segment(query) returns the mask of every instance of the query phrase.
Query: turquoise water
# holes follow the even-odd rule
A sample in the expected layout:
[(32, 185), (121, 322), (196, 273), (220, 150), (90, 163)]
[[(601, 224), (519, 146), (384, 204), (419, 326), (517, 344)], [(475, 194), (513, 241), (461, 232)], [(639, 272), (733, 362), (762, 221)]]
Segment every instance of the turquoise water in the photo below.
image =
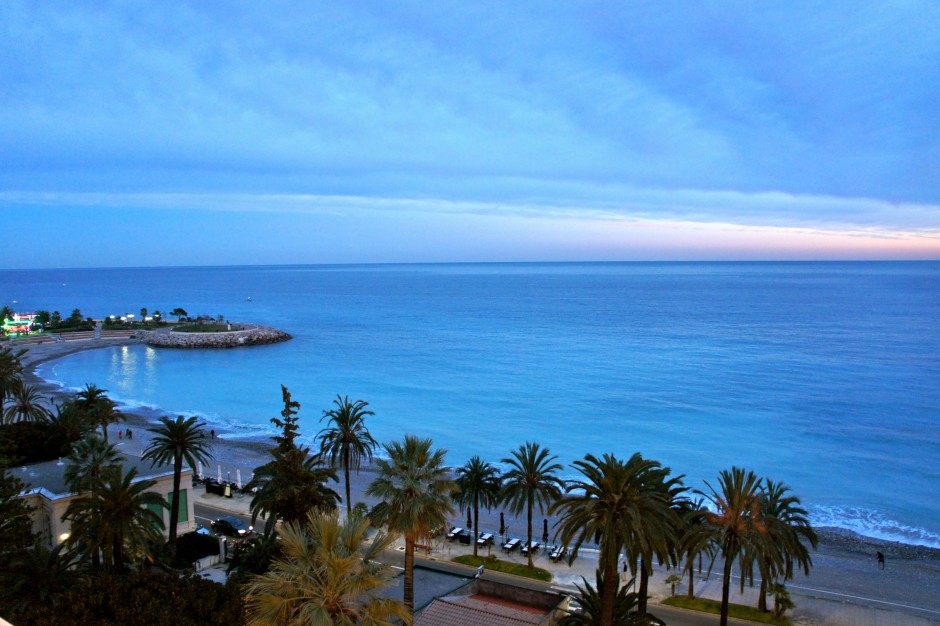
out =
[(272, 325), (292, 333), (296, 339), (283, 344), (223, 351), (177, 351), (136, 346), (80, 353), (44, 366), (40, 374), (72, 388), (94, 381), (125, 402), (151, 405), (175, 413), (195, 413), (232, 429), (231, 437), (265, 437), (280, 407), (280, 384), (286, 384), (301, 403), (301, 429), (308, 438), (317, 434), (320, 417), (337, 393), (367, 400), (376, 414), (369, 427), (382, 442), (413, 431), (449, 450), (448, 462), (458, 465), (475, 453), (497, 462), (526, 439), (546, 444), (565, 464), (588, 453), (643, 454), (666, 463), (696, 488), (730, 465), (741, 465), (791, 485), (809, 506), (816, 522), (891, 539), (940, 547), (940, 263), (634, 263), (626, 264), (523, 264), (253, 267), (1, 272), (0, 296), (20, 309), (58, 309), (66, 315), (76, 306), (92, 317), (176, 308)]

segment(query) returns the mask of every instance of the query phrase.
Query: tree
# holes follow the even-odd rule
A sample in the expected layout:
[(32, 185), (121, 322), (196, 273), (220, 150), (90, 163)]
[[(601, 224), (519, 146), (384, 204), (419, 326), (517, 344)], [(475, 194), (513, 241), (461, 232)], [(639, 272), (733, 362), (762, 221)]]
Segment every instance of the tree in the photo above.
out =
[(12, 320), (13, 316), (15, 315), (15, 311), (8, 305), (4, 305), (0, 310), (0, 323), (1, 323), (7, 320)]
[(453, 497), (459, 506), (468, 506), (473, 508), (475, 533), (473, 544), (474, 557), (478, 554), (479, 520), (479, 510), (481, 505), (488, 509), (498, 504), (501, 490), (501, 478), (499, 470), (493, 465), (484, 461), (478, 456), (474, 456), (464, 465), (456, 470), (456, 483), (458, 490)]
[[(310, 456), (308, 448), (296, 444), (295, 439), (300, 435), (296, 417), (300, 404), (292, 400), (289, 390), (282, 384), (282, 397), (284, 404), (283, 419), (272, 418), (271, 422), (283, 430), (281, 434), (273, 437), (277, 445), (271, 449), (272, 461), (256, 469), (247, 487), (256, 490), (250, 505), (253, 523), (261, 515), (270, 520), (280, 520), (285, 523), (304, 521), (309, 509), (334, 510), (340, 495), (325, 486), (326, 481), (336, 481), (336, 475), (331, 469), (322, 466), (320, 455)], [(267, 524), (268, 532), (273, 532), (274, 524)]]
[(125, 474), (121, 466), (115, 471), (106, 473), (102, 481), (93, 491), (80, 495), (70, 503), (63, 518), (71, 522), (71, 532), (66, 542), (70, 548), (75, 548), (85, 555), (101, 553), (105, 570), (116, 571), (124, 568), (128, 553), (137, 559), (149, 554), (149, 546), (162, 538), (163, 516), (148, 507), (163, 509), (168, 507), (163, 497), (149, 490), (157, 483), (153, 480), (137, 480), (137, 468), (132, 468)]
[(67, 321), (67, 325), (72, 326), (79, 326), (82, 324), (83, 318), (81, 311), (77, 308), (72, 311), (70, 316)]
[(61, 404), (55, 405), (55, 412), (49, 415), (46, 420), (51, 429), (51, 435), (58, 443), (60, 450), (57, 456), (64, 456), (68, 454), (73, 444), (83, 438), (94, 430), (94, 425), (87, 421), (71, 399), (67, 399)]
[(145, 307), (140, 309), (140, 312), (141, 322), (145, 322), (148, 314), (148, 309)]
[(246, 587), (247, 623), (251, 626), (268, 626), (318, 624), (356, 624), (389, 625), (405, 621), (408, 615), (401, 602), (375, 596), (376, 592), (387, 586), (393, 578), (392, 570), (379, 560), (381, 553), (392, 545), (394, 537), (380, 532), (366, 544), (369, 522), (351, 515), (341, 524), (336, 513), (311, 512), (305, 522), (288, 524), (280, 533), (282, 556), (275, 559), (267, 573), (249, 578)]
[(343, 467), (345, 480), (347, 515), (352, 509), (350, 478), (350, 467), (354, 468), (358, 474), (363, 457), (372, 462), (373, 452), (378, 443), (371, 435), (365, 425), (365, 417), (375, 413), (366, 409), (368, 403), (361, 400), (351, 403), (347, 397), (338, 396), (333, 402), (337, 407), (324, 412), (321, 422), (328, 418), (327, 427), (320, 431), (317, 437), (320, 442), (321, 455), (328, 459), (330, 466), (334, 468)]
[(116, 447), (106, 442), (95, 433), (91, 434), (75, 443), (67, 459), (68, 463), (64, 473), (65, 482), (71, 493), (79, 494), (96, 490), (110, 475), (118, 471), (126, 459), (118, 453)]
[[(558, 525), (561, 543), (572, 547), (570, 561), (576, 559), (581, 546), (588, 540), (599, 545), (599, 590), (601, 603), (597, 624), (607, 625), (614, 624), (618, 579), (617, 565), (621, 550), (625, 550), (635, 571), (637, 559), (667, 547), (672, 539), (673, 515), (665, 496), (659, 488), (664, 471), (658, 462), (644, 459), (637, 453), (626, 463), (609, 454), (599, 458), (589, 454), (582, 460), (575, 461), (573, 465), (585, 478), (571, 481), (566, 486), (567, 495), (552, 506), (548, 512), (561, 515)], [(641, 616), (646, 613), (641, 592), (638, 597)]]
[(117, 405), (105, 395), (108, 390), (102, 389), (91, 383), (86, 383), (86, 387), (77, 393), (73, 402), (89, 422), (102, 429), (104, 440), (108, 442), (108, 425), (126, 420), (126, 416), (117, 409)]
[(180, 500), (179, 495), (182, 469), (184, 460), (191, 467), (195, 467), (197, 462), (207, 463), (210, 457), (211, 445), (208, 440), (204, 422), (200, 422), (196, 416), (184, 420), (183, 416), (178, 416), (175, 421), (161, 416), (159, 426), (147, 430), (155, 435), (145, 450), (142, 458), (151, 461), (152, 465), (157, 463), (174, 465), (173, 487), (168, 542), (173, 545), (176, 541)]
[(715, 555), (714, 543), (709, 542), (702, 546), (697, 540), (707, 523), (706, 513), (708, 512), (704, 505), (704, 501), (700, 498), (695, 500), (686, 500), (679, 514), (678, 538), (679, 542), (678, 550), (685, 559), (684, 571), (688, 576), (688, 582), (687, 597), (692, 600), (695, 596), (694, 587), (695, 565), (695, 557), (699, 557), (699, 570), (701, 570), (701, 556), (704, 551), (712, 560)]
[[(563, 468), (560, 464), (554, 462), (557, 456), (550, 456), (549, 450), (534, 442), (527, 442), (512, 452), (510, 457), (502, 459), (502, 463), (506, 464), (510, 467), (503, 475), (503, 483), (500, 500), (507, 503), (508, 508), (515, 514), (527, 513), (527, 545), (531, 545), (533, 510), (536, 503), (544, 510), (560, 498), (565, 483), (554, 474)], [(533, 554), (528, 550), (528, 567), (533, 568)]]
[(180, 318), (187, 316), (188, 314), (186, 310), (180, 307), (177, 307), (170, 312), (170, 315), (178, 317), (177, 318), (178, 323), (182, 319)]
[(761, 514), (768, 524), (769, 531), (764, 537), (765, 541), (759, 546), (759, 553), (750, 556), (756, 561), (761, 579), (758, 609), (763, 612), (767, 612), (766, 597), (770, 592), (767, 586), (773, 586), (779, 579), (788, 580), (793, 579), (794, 566), (800, 567), (807, 576), (812, 565), (812, 560), (804, 540), (815, 549), (818, 544), (818, 539), (810, 524), (807, 511), (800, 506), (800, 499), (793, 495), (787, 495), (791, 490), (787, 485), (764, 478), (760, 494), (760, 504)]
[[(559, 621), (559, 626), (595, 626), (601, 624), (602, 601), (598, 591), (604, 587), (604, 581), (600, 569), (596, 574), (596, 589), (582, 576), (584, 587), (574, 584), (578, 591), (578, 602), (582, 608), (579, 612), (571, 613)], [(639, 626), (649, 624), (664, 624), (651, 615), (644, 618), (637, 613), (638, 597), (636, 593), (630, 592), (629, 589), (635, 581), (631, 580), (619, 589), (614, 600), (613, 626)]]
[(0, 563), (7, 562), (11, 555), (28, 546), (32, 545), (34, 538), (32, 530), (31, 509), (19, 495), (25, 491), (27, 486), (4, 468), (0, 467)]
[(50, 411), (43, 405), (39, 390), (35, 387), (21, 383), (14, 386), (12, 396), (12, 403), (3, 412), (3, 423), (8, 423), (38, 421), (48, 419), (51, 415)]
[(41, 327), (48, 325), (51, 319), (51, 315), (49, 311), (43, 310), (38, 310), (35, 315), (34, 322)]
[(20, 385), (23, 368), (20, 359), (25, 353), (25, 348), (15, 352), (8, 347), (0, 348), (0, 414), (3, 414), (4, 400), (11, 395), (14, 389)]
[(59, 311), (53, 311), (50, 318), (50, 325), (52, 329), (56, 329), (62, 324), (62, 320), (61, 315)]
[[(743, 569), (746, 565), (744, 555), (757, 553), (770, 527), (761, 514), (760, 491), (760, 480), (753, 472), (734, 466), (730, 471), (720, 471), (717, 486), (713, 488), (706, 480), (707, 492), (697, 492), (710, 502), (712, 511), (706, 513), (707, 523), (698, 537), (700, 545), (713, 540), (719, 547), (724, 562), (723, 569), (722, 596), (720, 626), (727, 626), (732, 564), (738, 559)], [(742, 570), (742, 585), (746, 572)]]
[(450, 497), (456, 486), (449, 476), (444, 461), (446, 449), (432, 449), (432, 440), (419, 438), (413, 435), (406, 435), (402, 442), (392, 442), (382, 445), (388, 458), (376, 460), (377, 476), (368, 487), (366, 494), (382, 499), (370, 515), (375, 523), (386, 526), (390, 531), (403, 534), (405, 539), (403, 595), (409, 621), (414, 612), (414, 551), (416, 540), (430, 535), (431, 530), (442, 526), (454, 512)]
[(75, 555), (65, 550), (67, 544), (61, 543), (51, 549), (39, 542), (30, 549), (21, 551), (11, 558), (5, 566), (0, 567), (0, 605), (10, 612), (23, 611), (31, 607), (61, 607), (63, 596), (72, 589), (81, 585), (86, 578), (80, 567), (80, 562)]

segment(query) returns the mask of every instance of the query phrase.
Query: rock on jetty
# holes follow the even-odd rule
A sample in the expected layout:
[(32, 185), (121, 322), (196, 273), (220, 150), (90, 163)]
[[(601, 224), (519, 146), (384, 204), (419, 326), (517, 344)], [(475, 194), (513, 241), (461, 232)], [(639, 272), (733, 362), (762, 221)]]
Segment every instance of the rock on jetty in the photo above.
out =
[(243, 346), (268, 344), (286, 341), (292, 338), (288, 333), (272, 328), (259, 325), (247, 324), (231, 324), (238, 330), (200, 333), (196, 332), (176, 332), (172, 330), (162, 329), (151, 331), (140, 331), (134, 334), (146, 343), (153, 346), (175, 348), (229, 348)]

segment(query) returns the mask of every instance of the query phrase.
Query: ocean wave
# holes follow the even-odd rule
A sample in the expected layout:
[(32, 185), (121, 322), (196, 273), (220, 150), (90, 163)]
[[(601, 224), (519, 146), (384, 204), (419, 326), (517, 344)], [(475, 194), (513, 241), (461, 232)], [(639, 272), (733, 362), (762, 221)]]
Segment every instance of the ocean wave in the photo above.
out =
[(852, 531), (862, 536), (877, 539), (940, 549), (940, 535), (924, 528), (911, 526), (888, 518), (878, 511), (858, 507), (809, 505), (808, 509), (812, 524), (817, 527), (833, 527)]

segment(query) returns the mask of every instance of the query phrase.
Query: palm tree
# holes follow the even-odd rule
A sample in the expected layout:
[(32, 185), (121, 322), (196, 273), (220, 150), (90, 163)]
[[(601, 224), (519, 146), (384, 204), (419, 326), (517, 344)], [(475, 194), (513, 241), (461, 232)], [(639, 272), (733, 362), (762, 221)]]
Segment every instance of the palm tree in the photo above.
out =
[(136, 480), (137, 470), (133, 467), (125, 474), (120, 466), (116, 471), (107, 473), (103, 481), (92, 492), (81, 495), (69, 504), (64, 517), (71, 522), (71, 533), (66, 542), (70, 548), (74, 547), (86, 554), (102, 553), (105, 568), (112, 571), (122, 569), (125, 564), (125, 554), (146, 555), (150, 545), (161, 539), (164, 526), (162, 512), (158, 513), (147, 507), (168, 508), (165, 499), (157, 493), (149, 491), (157, 482), (152, 480)]
[(369, 522), (351, 515), (341, 524), (336, 513), (311, 512), (304, 523), (290, 523), (280, 533), (282, 555), (274, 560), (266, 573), (248, 578), (246, 595), (247, 623), (251, 626), (278, 626), (288, 624), (358, 624), (389, 625), (406, 620), (408, 615), (401, 602), (375, 596), (376, 592), (387, 586), (393, 577), (390, 568), (379, 560), (381, 553), (392, 545), (395, 537), (379, 532), (366, 544)]
[(108, 442), (108, 426), (113, 423), (117, 423), (127, 418), (117, 409), (117, 405), (105, 395), (108, 390), (102, 389), (91, 383), (87, 383), (84, 389), (77, 393), (74, 400), (74, 404), (94, 426), (101, 427), (105, 442)]
[[(804, 538), (815, 549), (818, 544), (818, 539), (808, 519), (808, 512), (800, 506), (800, 498), (786, 494), (791, 491), (787, 485), (764, 478), (760, 495), (761, 514), (768, 524), (770, 531), (765, 537), (768, 541), (763, 544), (759, 553), (752, 556), (758, 565), (761, 581), (758, 608), (761, 612), (767, 612), (766, 597), (768, 593), (768, 586), (776, 582), (781, 576), (785, 580), (792, 580), (794, 571), (794, 565), (799, 566), (807, 576), (812, 565), (811, 554), (803, 542)], [(778, 571), (774, 564), (782, 564), (782, 571)]]
[(93, 491), (112, 474), (120, 469), (126, 458), (119, 454), (115, 446), (107, 443), (96, 434), (93, 433), (75, 443), (67, 459), (69, 462), (64, 473), (64, 480), (72, 493), (80, 493)]
[(344, 471), (346, 490), (347, 515), (351, 513), (352, 507), (350, 479), (350, 468), (353, 467), (358, 474), (363, 457), (372, 462), (373, 452), (378, 443), (370, 434), (364, 423), (365, 417), (375, 413), (367, 409), (368, 403), (361, 400), (351, 403), (347, 397), (338, 396), (333, 402), (337, 408), (325, 411), (322, 420), (329, 418), (327, 425), (317, 436), (320, 441), (321, 454), (329, 459), (330, 465), (335, 468), (342, 467)]
[(210, 457), (211, 445), (208, 440), (204, 422), (201, 422), (194, 416), (184, 420), (183, 416), (178, 416), (175, 421), (165, 417), (160, 418), (161, 425), (147, 430), (155, 435), (144, 451), (142, 458), (151, 461), (152, 465), (159, 463), (173, 465), (173, 493), (171, 506), (168, 543), (174, 544), (177, 537), (178, 516), (180, 503), (179, 496), (182, 469), (184, 460), (190, 467), (195, 467), (197, 462), (207, 463)]
[(4, 401), (11, 393), (14, 388), (20, 383), (20, 379), (23, 369), (20, 359), (26, 353), (25, 348), (15, 352), (8, 347), (4, 347), (0, 349), (0, 414), (3, 414), (3, 405)]
[(30, 549), (21, 551), (13, 556), (5, 567), (0, 568), (0, 604), (12, 613), (26, 610), (30, 607), (41, 606), (58, 607), (64, 594), (79, 587), (86, 578), (81, 568), (81, 563), (76, 554), (65, 551), (66, 544), (62, 543), (51, 549), (39, 542)]
[[(602, 602), (601, 595), (597, 592), (605, 586), (600, 570), (596, 574), (596, 589), (582, 576), (584, 587), (574, 584), (578, 591), (578, 602), (581, 607), (580, 612), (570, 613), (564, 617), (558, 622), (559, 626), (593, 626), (601, 624)], [(638, 600), (637, 594), (629, 591), (635, 581), (631, 580), (617, 591), (614, 603), (613, 626), (639, 626), (647, 624), (647, 620), (642, 619), (636, 611)]]
[(478, 456), (472, 456), (465, 465), (457, 469), (456, 485), (459, 490), (454, 494), (454, 498), (458, 505), (473, 507), (475, 533), (473, 544), (474, 557), (478, 555), (479, 519), (479, 510), (481, 505), (488, 509), (498, 504), (501, 490), (501, 479), (499, 470), (493, 465), (484, 461)]
[(13, 402), (3, 412), (4, 423), (11, 424), (17, 422), (25, 422), (45, 420), (52, 414), (42, 403), (39, 390), (35, 387), (20, 383), (13, 386), (12, 396)]
[(724, 561), (720, 626), (727, 626), (732, 564), (737, 558), (744, 568), (744, 555), (758, 553), (769, 530), (769, 525), (761, 513), (760, 490), (760, 479), (752, 472), (736, 466), (729, 470), (720, 471), (717, 487), (712, 487), (706, 480), (707, 492), (697, 492), (708, 500), (713, 511), (706, 514), (707, 524), (702, 530), (696, 543), (701, 546), (712, 540), (719, 548)]
[[(666, 498), (658, 486), (662, 481), (663, 470), (657, 462), (643, 459), (637, 452), (626, 464), (609, 453), (600, 458), (590, 455), (572, 464), (586, 478), (569, 482), (566, 487), (567, 496), (557, 501), (549, 510), (550, 514), (560, 513), (559, 530), (561, 543), (572, 548), (570, 560), (575, 559), (581, 546), (587, 541), (592, 541), (599, 546), (599, 589), (601, 604), (597, 624), (612, 625), (615, 619), (614, 609), (618, 582), (617, 564), (622, 548), (631, 556), (634, 569), (637, 556), (651, 554), (667, 546), (672, 538), (673, 516)], [(642, 601), (642, 593), (637, 597)], [(641, 604), (641, 614), (645, 613)]]
[[(510, 469), (503, 474), (503, 483), (500, 500), (507, 503), (508, 508), (515, 514), (521, 514), (524, 509), (527, 514), (527, 546), (531, 546), (533, 509), (537, 503), (543, 511), (561, 497), (564, 482), (554, 474), (563, 468), (560, 464), (554, 462), (557, 456), (550, 456), (549, 450), (534, 442), (527, 442), (512, 452), (510, 457), (502, 459), (502, 463), (509, 465)], [(533, 558), (532, 551), (528, 549), (528, 567), (533, 568)]]
[(414, 612), (414, 549), (417, 538), (428, 536), (432, 529), (442, 526), (454, 511), (450, 497), (456, 486), (449, 476), (444, 461), (446, 450), (442, 449), (432, 450), (432, 439), (421, 439), (413, 435), (406, 435), (402, 442), (392, 442), (382, 445), (388, 458), (376, 460), (378, 475), (368, 487), (366, 494), (383, 500), (373, 510), (371, 517), (377, 523), (387, 526), (390, 531), (403, 534), (405, 539), (404, 600), (409, 621)]
[(695, 596), (694, 587), (695, 565), (695, 557), (699, 556), (701, 570), (701, 556), (703, 552), (714, 558), (714, 546), (711, 542), (701, 545), (695, 539), (700, 536), (707, 523), (706, 513), (708, 512), (704, 505), (704, 501), (700, 498), (695, 500), (686, 500), (679, 513), (678, 542), (679, 540), (678, 551), (685, 559), (684, 572), (688, 574), (688, 582), (687, 597), (692, 600)]

